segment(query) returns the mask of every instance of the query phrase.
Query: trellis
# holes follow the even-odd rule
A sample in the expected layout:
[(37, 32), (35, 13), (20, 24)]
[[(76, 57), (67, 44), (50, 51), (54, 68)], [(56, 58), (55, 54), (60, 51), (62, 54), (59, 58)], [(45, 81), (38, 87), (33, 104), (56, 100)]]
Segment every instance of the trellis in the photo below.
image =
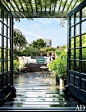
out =
[(11, 0), (8, 2), (5, 1), (7, 0), (1, 0), (2, 4), (8, 9), (15, 18), (31, 18), (35, 17), (38, 18), (38, 17), (42, 18), (45, 17), (43, 18), (50, 17), (61, 18), (65, 17), (63, 18), (67, 17), (68, 12), (69, 12), (81, 2), (84, 0)]

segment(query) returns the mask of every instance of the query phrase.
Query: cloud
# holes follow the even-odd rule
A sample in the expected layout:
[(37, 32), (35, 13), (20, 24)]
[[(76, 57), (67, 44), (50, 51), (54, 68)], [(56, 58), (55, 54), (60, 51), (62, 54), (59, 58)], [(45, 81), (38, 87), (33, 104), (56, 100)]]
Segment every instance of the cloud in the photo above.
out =
[[(25, 31), (21, 29), (20, 29), (22, 32), (33, 36), (38, 38), (42, 38), (42, 39), (44, 38), (39, 35), (31, 33), (27, 31)], [(29, 41), (29, 40), (28, 39), (28, 41)]]
[(21, 29), (21, 31), (27, 34), (34, 36), (39, 38), (41, 36), (28, 32)]

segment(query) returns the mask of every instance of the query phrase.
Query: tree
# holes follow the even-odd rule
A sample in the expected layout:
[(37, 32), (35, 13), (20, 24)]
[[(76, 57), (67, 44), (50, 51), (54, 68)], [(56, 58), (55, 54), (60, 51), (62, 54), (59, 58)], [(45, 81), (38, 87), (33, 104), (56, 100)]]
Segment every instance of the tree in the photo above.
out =
[(22, 32), (20, 30), (16, 29), (14, 31), (14, 43), (15, 47), (19, 47), (19, 50), (27, 46), (25, 45), (28, 44), (28, 43), (24, 35), (22, 35)]
[(34, 41), (30, 44), (28, 45), (33, 47), (35, 48), (38, 48), (39, 49), (46, 46), (46, 44), (43, 39), (36, 39), (38, 40)]

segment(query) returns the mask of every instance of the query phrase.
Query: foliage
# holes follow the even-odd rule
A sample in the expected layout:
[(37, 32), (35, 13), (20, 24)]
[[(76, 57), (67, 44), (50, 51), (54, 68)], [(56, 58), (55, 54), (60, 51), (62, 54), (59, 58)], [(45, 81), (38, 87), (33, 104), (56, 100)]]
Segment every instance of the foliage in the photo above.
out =
[(29, 56), (33, 57), (34, 56), (38, 56), (39, 54), (39, 50), (37, 48), (29, 47), (25, 47), (25, 49), (21, 51), (21, 55), (24, 56)]
[(15, 69), (17, 68), (13, 69), (13, 73), (18, 73), (17, 69)]
[(15, 47), (19, 47), (19, 50), (25, 47), (27, 43), (27, 41), (24, 35), (22, 35), (22, 32), (20, 30), (16, 29), (14, 29), (14, 43)]
[(40, 49), (41, 48), (46, 46), (46, 44), (43, 39), (36, 39), (38, 40), (34, 41), (30, 44), (29, 45), (29, 46)]
[(61, 48), (56, 50), (57, 57), (56, 60), (55, 60), (49, 64), (48, 65), (48, 66), (51, 72), (53, 69), (55, 71), (54, 74), (54, 75), (58, 74), (59, 78), (63, 78), (62, 79), (66, 78), (67, 70), (67, 46), (65, 46), (61, 47)]
[(46, 53), (53, 53), (56, 49), (53, 47), (43, 47), (45, 48), (40, 48)]
[(20, 65), (19, 61), (15, 60), (13, 60), (13, 70), (16, 69), (20, 68), (19, 67), (19, 63)]

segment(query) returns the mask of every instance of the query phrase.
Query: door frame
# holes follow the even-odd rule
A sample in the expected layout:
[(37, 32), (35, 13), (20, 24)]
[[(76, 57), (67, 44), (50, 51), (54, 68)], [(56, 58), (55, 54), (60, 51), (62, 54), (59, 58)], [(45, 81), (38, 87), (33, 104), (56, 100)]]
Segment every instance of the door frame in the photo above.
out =
[[(77, 98), (85, 103), (86, 103), (86, 96), (85, 98), (86, 94), (86, 73), (82, 73), (82, 61), (83, 63), (82, 56), (82, 49), (86, 47), (82, 47), (82, 35), (86, 35), (86, 33), (82, 33), (81, 30), (82, 32), (82, 22), (86, 21), (86, 19), (82, 20), (82, 10), (85, 6), (86, 8), (86, 0), (85, 0), (69, 13), (68, 12), (67, 21), (67, 83), (69, 87), (69, 90), (73, 96), (74, 95)], [(79, 69), (77, 72), (76, 67), (76, 63), (77, 61), (76, 56), (76, 37), (78, 37), (79, 37), (79, 48), (78, 46), (79, 52), (79, 60), (78, 58), (79, 65)], [(76, 14), (78, 11), (80, 15), (79, 20), (78, 24), (77, 22), (76, 24)], [(71, 41), (72, 37), (74, 40), (74, 48), (71, 48)], [(76, 30), (76, 26), (78, 26), (79, 24), (79, 35), (77, 36), (76, 33), (77, 33)], [(74, 56), (72, 60), (71, 58), (71, 50), (74, 49)], [(73, 17), (74, 19), (74, 23), (75, 24), (71, 25), (71, 16), (75, 16)], [(71, 69), (71, 64), (73, 60), (73, 63), (74, 67), (75, 68)], [(75, 32), (74, 33), (73, 37), (71, 36), (71, 32)], [(70, 30), (73, 28), (73, 31)], [(84, 60), (85, 61), (86, 63), (86, 60)]]
[[(0, 87), (0, 93), (4, 91), (5, 91), (5, 89), (12, 86), (13, 84), (13, 17), (10, 12), (6, 9), (4, 5), (0, 2), (0, 8), (1, 18), (0, 16), (1, 20), (0, 19), (1, 27), (0, 25), (1, 29), (1, 34), (0, 32), (1, 44), (0, 48), (1, 50), (1, 60), (0, 58), (1, 66), (0, 81), (1, 86)], [(6, 22), (4, 21), (5, 17), (4, 17), (6, 14)], [(6, 48), (4, 45), (5, 41), (6, 41)], [(4, 59), (4, 54), (6, 55), (6, 59)], [(4, 70), (4, 65), (6, 66), (6, 70)], [(8, 67), (8, 66), (10, 62), (10, 66), (8, 70)], [(10, 46), (8, 49), (8, 43)], [(6, 53), (6, 54), (4, 53), (5, 51)], [(6, 64), (6, 65), (4, 64), (5, 62)], [(8, 23), (9, 20), (9, 25)], [(5, 40), (3, 39), (7, 39)], [(9, 58), (8, 57), (9, 54)], [(9, 43), (8, 42), (9, 40)], [(9, 53), (8, 52), (9, 50)], [(9, 63), (8, 62), (9, 60)]]

